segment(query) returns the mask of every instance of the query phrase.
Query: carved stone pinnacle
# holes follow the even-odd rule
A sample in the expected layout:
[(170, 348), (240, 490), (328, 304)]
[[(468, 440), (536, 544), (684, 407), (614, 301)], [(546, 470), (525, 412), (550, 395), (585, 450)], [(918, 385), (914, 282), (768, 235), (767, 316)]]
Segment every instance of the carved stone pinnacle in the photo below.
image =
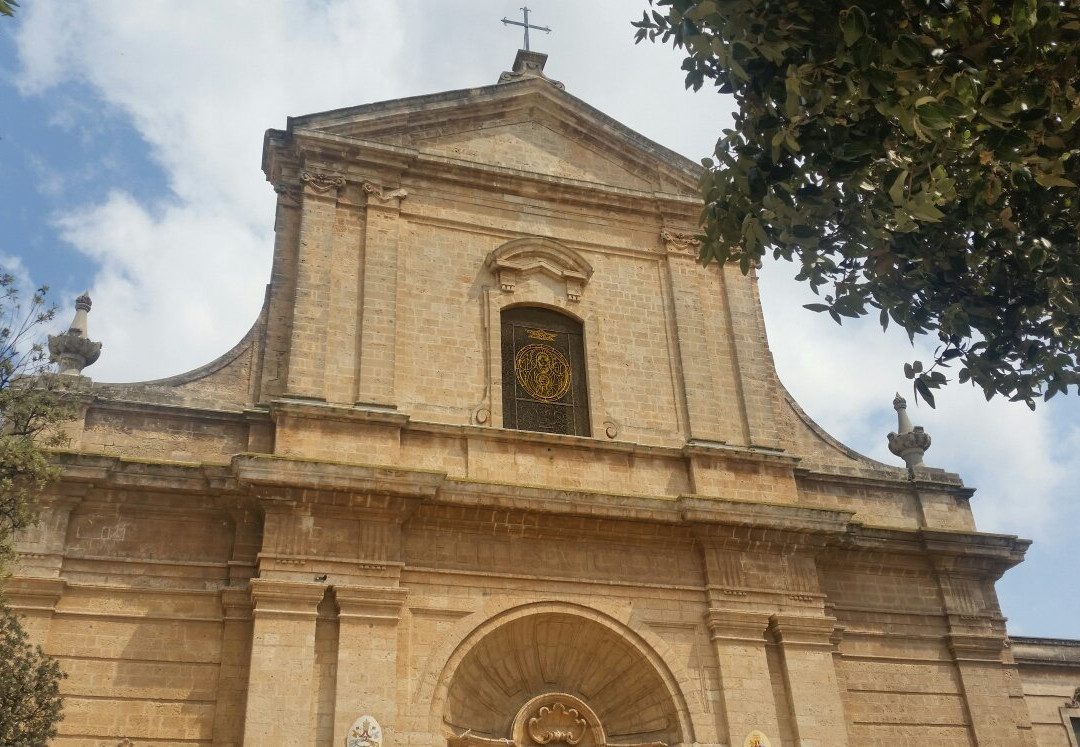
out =
[(88, 293), (84, 293), (75, 300), (75, 315), (66, 333), (54, 336), (50, 335), (48, 341), (51, 361), (58, 363), (59, 373), (69, 375), (80, 376), (83, 368), (94, 363), (100, 355), (101, 343), (89, 340), (87, 328), (88, 313), (91, 309), (92, 303)]
[(925, 451), (931, 446), (931, 439), (921, 426), (912, 426), (911, 422), (906, 410), (906, 400), (897, 393), (893, 401), (893, 405), (898, 417), (898, 431), (888, 433), (888, 440), (889, 450), (894, 454), (904, 459), (910, 475), (914, 476), (915, 468), (924, 467), (923, 458)]

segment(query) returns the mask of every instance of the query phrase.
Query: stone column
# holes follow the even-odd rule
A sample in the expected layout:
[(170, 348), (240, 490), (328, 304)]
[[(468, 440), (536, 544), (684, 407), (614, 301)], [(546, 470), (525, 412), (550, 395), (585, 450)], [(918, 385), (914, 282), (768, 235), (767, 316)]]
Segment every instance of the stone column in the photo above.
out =
[(393, 747), (396, 726), (398, 622), (407, 591), (398, 587), (335, 586), (334, 591), (339, 611), (339, 627), (334, 736), (334, 745), (344, 744), (349, 727), (356, 718), (365, 713), (374, 716), (383, 727), (387, 747)]
[(312, 716), (314, 644), (317, 607), (326, 590), (322, 585), (262, 579), (253, 579), (251, 583), (251, 597), (254, 609), (254, 617), (247, 696), (244, 743), (253, 747), (271, 744), (307, 745), (313, 743), (314, 727)]
[(715, 608), (708, 609), (706, 620), (719, 668), (723, 709), (728, 732), (727, 744), (741, 745), (746, 735), (755, 729), (764, 732), (775, 744), (779, 745), (779, 725), (767, 658), (765, 634), (769, 621), (767, 613)]
[(785, 613), (771, 615), (769, 628), (780, 647), (784, 679), (790, 699), (793, 722), (792, 727), (796, 743), (802, 747), (842, 747), (848, 744), (846, 721), (834, 664), (832, 637), (836, 626), (836, 619), (823, 615), (798, 615)]
[(362, 188), (368, 194), (365, 221), (361, 319), (360, 317), (359, 378), (355, 399), (357, 403), (394, 405), (394, 392), (399, 231), (401, 201), (407, 196), (404, 189), (386, 192), (382, 187), (366, 181)]

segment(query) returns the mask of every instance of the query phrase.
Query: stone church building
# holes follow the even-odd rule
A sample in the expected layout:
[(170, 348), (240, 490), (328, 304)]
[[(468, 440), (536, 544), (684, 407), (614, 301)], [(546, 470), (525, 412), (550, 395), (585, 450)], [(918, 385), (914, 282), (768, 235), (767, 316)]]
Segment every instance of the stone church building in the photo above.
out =
[[(543, 73), (544, 55), (523, 51), (498, 84), (296, 117), (266, 135), (262, 168), (278, 195), (272, 275), (262, 312), (245, 338), (223, 357), (186, 375), (138, 384), (96, 384), (78, 373), (95, 351), (64, 364), (82, 407), (38, 526), (19, 539), (20, 561), (6, 591), (33, 635), (68, 671), (58, 745), (323, 745), (377, 747), (580, 747), (966, 745), (1074, 745), (1080, 726), (1080, 642), (1009, 638), (993, 584), (1024, 556), (1027, 540), (977, 531), (961, 479), (918, 461), (926, 440), (901, 414), (897, 444), (912, 467), (885, 465), (861, 456), (824, 433), (787, 394), (773, 368), (753, 275), (696, 261), (699, 167), (576, 99)], [(87, 338), (85, 298), (71, 332), (56, 338)]]

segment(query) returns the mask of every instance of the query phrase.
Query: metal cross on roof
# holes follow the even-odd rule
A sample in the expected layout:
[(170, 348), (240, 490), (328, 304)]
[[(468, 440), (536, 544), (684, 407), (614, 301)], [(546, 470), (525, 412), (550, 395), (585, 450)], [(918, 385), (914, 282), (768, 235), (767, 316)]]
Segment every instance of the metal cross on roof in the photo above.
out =
[(529, 40), (529, 30), (530, 28), (550, 33), (551, 29), (547, 27), (542, 27), (529, 24), (529, 10), (526, 6), (521, 8), (524, 15), (524, 22), (512, 21), (504, 17), (501, 21), (505, 24), (522, 26), (524, 29), (524, 50), (530, 51)]

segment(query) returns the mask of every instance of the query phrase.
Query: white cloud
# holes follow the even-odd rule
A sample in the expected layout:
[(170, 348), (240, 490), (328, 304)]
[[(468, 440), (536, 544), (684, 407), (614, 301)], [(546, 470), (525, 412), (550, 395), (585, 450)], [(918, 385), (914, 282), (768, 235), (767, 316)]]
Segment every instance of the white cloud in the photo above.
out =
[[(90, 85), (105, 107), (129, 119), (164, 172), (173, 195), (148, 197), (115, 188), (105, 199), (77, 205), (57, 218), (62, 237), (101, 265), (91, 289), (96, 305), (90, 322), (105, 351), (92, 374), (102, 380), (131, 380), (169, 375), (207, 362), (232, 346), (255, 318), (270, 268), (274, 196), (258, 169), (264, 129), (284, 125), (284, 116), (356, 103), (342, 94), (352, 80), (362, 101), (394, 97), (395, 79), (380, 61), (399, 58), (405, 24), (395, 4), (363, 5), (344, 1), (335, 3), (218, 4), (212, 17), (189, 10), (178, 13), (174, 2), (37, 4), (27, 8), (18, 39), (23, 68), (19, 81), (23, 91), (41, 94), (68, 81)], [(59, 122), (71, 128), (73, 116), (90, 116), (69, 102), (56, 113)], [(63, 184), (55, 173), (42, 170), (41, 187), (56, 195)]]

